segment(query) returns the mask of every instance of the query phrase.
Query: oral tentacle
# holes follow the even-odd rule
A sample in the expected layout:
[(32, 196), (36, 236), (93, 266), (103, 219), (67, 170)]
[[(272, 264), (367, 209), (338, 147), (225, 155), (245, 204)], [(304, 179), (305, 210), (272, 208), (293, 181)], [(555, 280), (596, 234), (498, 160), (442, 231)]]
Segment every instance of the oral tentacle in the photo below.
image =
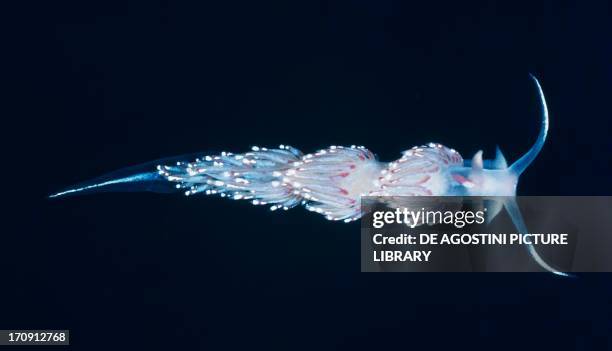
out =
[(538, 80), (534, 76), (530, 74), (530, 76), (534, 82), (537, 88), (540, 100), (541, 110), (541, 121), (540, 130), (536, 141), (529, 151), (526, 153), (513, 164), (510, 167), (510, 171), (519, 176), (521, 175), (537, 156), (543, 147), (548, 133), (549, 121), (548, 110), (544, 94)]

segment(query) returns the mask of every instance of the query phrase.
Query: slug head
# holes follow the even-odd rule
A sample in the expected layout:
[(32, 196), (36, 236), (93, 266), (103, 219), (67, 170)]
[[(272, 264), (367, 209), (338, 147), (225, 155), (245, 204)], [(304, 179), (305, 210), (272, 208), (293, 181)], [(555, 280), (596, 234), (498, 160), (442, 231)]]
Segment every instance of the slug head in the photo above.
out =
[(483, 160), (483, 152), (479, 151), (474, 155), (470, 163), (471, 166), (464, 175), (453, 174), (453, 178), (464, 188), (464, 193), (468, 196), (515, 196), (518, 177), (508, 166), (504, 156), (499, 148), (496, 149), (496, 158), (492, 160)]
[(539, 134), (533, 146), (521, 157), (509, 167), (499, 147), (496, 150), (496, 156), (494, 160), (483, 160), (482, 155), (482, 150), (477, 152), (469, 163), (471, 167), (469, 171), (461, 175), (455, 173), (453, 176), (457, 182), (465, 188), (465, 193), (471, 196), (515, 196), (518, 182), (520, 176), (535, 159), (543, 147), (547, 137), (549, 122), (548, 111), (546, 101), (541, 87), (537, 79), (533, 75), (529, 75), (537, 87), (541, 108), (541, 121)]

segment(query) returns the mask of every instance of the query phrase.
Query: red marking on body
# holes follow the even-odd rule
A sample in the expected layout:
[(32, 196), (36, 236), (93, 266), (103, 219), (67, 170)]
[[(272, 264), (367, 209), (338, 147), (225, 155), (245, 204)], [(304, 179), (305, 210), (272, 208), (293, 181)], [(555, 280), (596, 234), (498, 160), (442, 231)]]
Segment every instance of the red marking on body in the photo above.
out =
[(356, 165), (352, 164), (350, 164), (350, 169), (355, 169), (356, 167)]
[(415, 183), (418, 184), (422, 184), (426, 182), (430, 179), (430, 176), (426, 176), (424, 177), (420, 180), (417, 182)]
[(359, 157), (359, 159), (363, 161), (364, 159), (365, 161), (365, 156), (361, 154), (357, 156)]
[(453, 174), (452, 176), (454, 180), (461, 184), (463, 184), (467, 182), (469, 182), (469, 180), (461, 175), (457, 174)]
[(342, 193), (344, 195), (348, 195), (349, 193), (346, 189), (342, 188), (340, 188), (340, 193)]
[(341, 176), (339, 177), (346, 177), (351, 173), (347, 172), (343, 172), (337, 175)]

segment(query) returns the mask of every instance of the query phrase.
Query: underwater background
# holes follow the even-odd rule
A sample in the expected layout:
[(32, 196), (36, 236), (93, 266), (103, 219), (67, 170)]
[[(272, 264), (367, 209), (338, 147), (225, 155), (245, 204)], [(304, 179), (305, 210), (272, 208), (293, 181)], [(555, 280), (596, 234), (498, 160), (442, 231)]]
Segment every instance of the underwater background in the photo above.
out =
[(279, 213), (245, 203), (210, 197), (150, 194), (103, 194), (50, 201), (45, 196), (68, 186), (129, 165), (186, 153), (223, 151), (244, 152), (253, 145), (274, 147), (283, 142), (308, 153), (330, 145), (364, 145), (386, 161), (398, 158), (403, 150), (432, 141), (453, 147), (467, 159), (480, 149), (491, 159), (498, 144), (511, 162), (528, 149), (536, 138), (540, 111), (535, 88), (527, 75), (532, 72), (541, 82), (550, 110), (550, 133), (544, 149), (520, 180), (518, 195), (611, 195), (612, 4), (604, 1), (454, 2), (357, 1), (197, 2), (143, 1), (72, 1), (10, 4), (5, 34), (8, 134), (3, 140), (6, 197), (2, 235), (0, 329), (71, 329), (71, 349), (80, 350), (354, 349), (361, 348), (550, 348), (559, 346), (579, 350), (610, 348), (612, 285), (610, 274), (581, 274), (574, 280), (547, 274), (360, 274), (359, 223), (332, 223), (301, 208)]

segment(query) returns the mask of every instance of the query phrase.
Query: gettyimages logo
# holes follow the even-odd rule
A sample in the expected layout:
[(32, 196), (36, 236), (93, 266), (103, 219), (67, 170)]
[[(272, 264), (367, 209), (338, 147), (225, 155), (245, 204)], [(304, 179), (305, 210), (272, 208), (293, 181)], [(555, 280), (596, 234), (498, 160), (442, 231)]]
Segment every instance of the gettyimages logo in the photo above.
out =
[(612, 209), (612, 197), (522, 197), (512, 198), (520, 210), (518, 224), (516, 214), (509, 216), (502, 205), (509, 198), (499, 197), (366, 197), (361, 199), (363, 212), (361, 236), (362, 258), (362, 272), (394, 271), (415, 272), (551, 272), (561, 274), (568, 272), (612, 271), (612, 221), (608, 215)]

